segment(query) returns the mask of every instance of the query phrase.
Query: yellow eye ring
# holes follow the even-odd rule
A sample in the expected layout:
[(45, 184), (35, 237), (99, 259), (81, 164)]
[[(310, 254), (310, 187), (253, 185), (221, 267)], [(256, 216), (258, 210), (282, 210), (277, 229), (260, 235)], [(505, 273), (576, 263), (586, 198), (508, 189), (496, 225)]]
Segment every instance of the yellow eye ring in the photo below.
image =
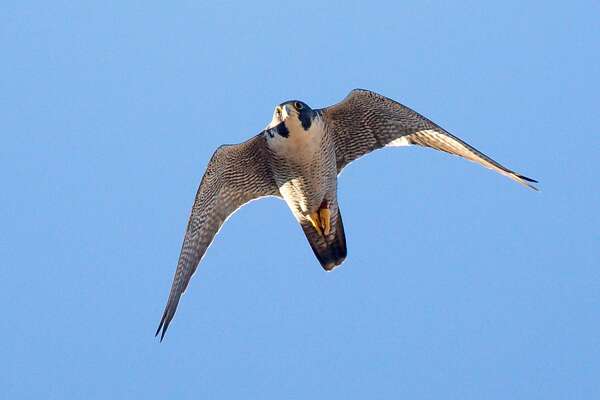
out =
[(282, 114), (281, 106), (280, 108), (279, 105), (276, 109), (276, 116), (279, 118), (281, 118)]
[(297, 110), (301, 110), (303, 107), (302, 103), (298, 102), (296, 102), (295, 101), (294, 106)]

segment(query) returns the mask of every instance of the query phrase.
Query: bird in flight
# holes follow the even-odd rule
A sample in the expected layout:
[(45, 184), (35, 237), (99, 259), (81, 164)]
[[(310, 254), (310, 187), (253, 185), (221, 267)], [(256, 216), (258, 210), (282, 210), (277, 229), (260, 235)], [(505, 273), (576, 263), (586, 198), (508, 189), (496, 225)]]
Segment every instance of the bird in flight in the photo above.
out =
[(261, 197), (274, 196), (283, 199), (302, 228), (317, 259), (325, 270), (329, 271), (342, 264), (347, 254), (345, 235), (337, 195), (337, 177), (348, 164), (372, 151), (383, 147), (417, 145), (435, 149), (459, 156), (502, 174), (527, 187), (537, 190), (532, 184), (538, 182), (503, 166), (410, 108), (381, 95), (367, 90), (355, 89), (340, 103), (321, 109), (312, 109), (303, 101), (287, 101), (276, 107), (271, 121), (263, 131), (244, 143), (219, 147), (212, 156), (195, 197), (166, 307), (156, 333), (162, 340), (174, 315), (180, 299), (205, 252), (226, 219), (244, 204)]

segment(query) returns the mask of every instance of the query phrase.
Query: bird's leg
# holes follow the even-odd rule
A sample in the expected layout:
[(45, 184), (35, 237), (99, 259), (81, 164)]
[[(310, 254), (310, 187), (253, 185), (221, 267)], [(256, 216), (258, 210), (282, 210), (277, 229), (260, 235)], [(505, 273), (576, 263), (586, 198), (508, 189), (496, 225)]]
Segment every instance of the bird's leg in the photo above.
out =
[(315, 229), (321, 236), (325, 235), (329, 235), (331, 231), (331, 213), (329, 209), (328, 202), (327, 200), (323, 200), (322, 204), (317, 211), (310, 214), (307, 217)]
[(320, 225), (320, 214), (317, 212), (316, 212), (309, 214), (307, 217), (319, 235), (323, 235)]
[(329, 234), (331, 230), (331, 225), (330, 223), (331, 215), (330, 211), (328, 207), (324, 207), (319, 210), (319, 214), (321, 225), (323, 232), (325, 235), (329, 235)]

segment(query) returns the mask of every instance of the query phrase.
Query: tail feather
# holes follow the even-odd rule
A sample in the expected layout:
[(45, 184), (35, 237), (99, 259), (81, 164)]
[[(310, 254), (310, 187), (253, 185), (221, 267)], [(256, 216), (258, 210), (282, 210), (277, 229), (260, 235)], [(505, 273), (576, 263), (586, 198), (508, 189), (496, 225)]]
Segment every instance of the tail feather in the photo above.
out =
[(321, 265), (326, 271), (330, 271), (343, 263), (347, 255), (347, 251), (345, 235), (341, 214), (338, 209), (332, 229), (331, 234), (324, 236), (320, 235), (308, 221), (301, 222), (301, 225), (304, 231), (308, 241), (314, 253)]

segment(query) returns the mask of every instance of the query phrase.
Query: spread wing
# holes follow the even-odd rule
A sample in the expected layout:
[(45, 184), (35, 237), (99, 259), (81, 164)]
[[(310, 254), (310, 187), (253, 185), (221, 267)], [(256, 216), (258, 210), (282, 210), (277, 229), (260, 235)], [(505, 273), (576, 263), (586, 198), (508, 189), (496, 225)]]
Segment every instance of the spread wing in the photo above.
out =
[(271, 173), (266, 146), (266, 139), (262, 133), (242, 144), (222, 146), (216, 150), (209, 163), (196, 195), (189, 220), (167, 304), (158, 328), (156, 335), (161, 332), (161, 342), (175, 313), (178, 303), (201, 259), (225, 220), (240, 207), (251, 200), (266, 196), (279, 196), (279, 192)]
[(432, 148), (456, 155), (477, 163), (508, 177), (527, 187), (537, 190), (530, 182), (538, 182), (532, 179), (519, 174), (503, 166), (455, 136), (449, 133), (431, 121), (407, 107), (381, 95), (365, 90), (355, 89), (341, 103), (319, 110), (326, 123), (334, 133), (338, 173), (349, 163), (370, 152), (386, 146), (418, 145)]

